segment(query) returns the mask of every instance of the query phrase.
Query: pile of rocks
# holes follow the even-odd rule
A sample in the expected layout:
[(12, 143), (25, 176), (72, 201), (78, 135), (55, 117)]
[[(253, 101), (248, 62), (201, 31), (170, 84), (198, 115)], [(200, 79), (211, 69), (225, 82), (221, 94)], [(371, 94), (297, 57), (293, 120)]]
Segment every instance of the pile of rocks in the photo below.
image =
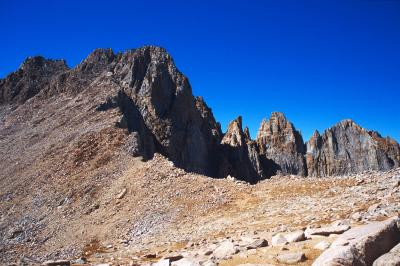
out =
[[(399, 228), (400, 220), (397, 216), (381, 222), (374, 222), (363, 226), (359, 226), (352, 228), (348, 225), (343, 224), (339, 221), (327, 226), (316, 228), (307, 228), (305, 231), (301, 230), (285, 233), (279, 233), (275, 235), (268, 241), (261, 236), (253, 235), (247, 235), (237, 239), (233, 238), (225, 239), (220, 242), (195, 244), (191, 243), (180, 253), (175, 253), (165, 256), (155, 263), (146, 263), (142, 265), (161, 266), (170, 266), (191, 265), (195, 266), (206, 265), (218, 265), (224, 261), (231, 262), (233, 257), (244, 258), (259, 253), (261, 250), (265, 252), (277, 248), (278, 252), (275, 256), (269, 256), (268, 264), (257, 264), (258, 265), (273, 265), (274, 263), (291, 264), (296, 264), (305, 261), (309, 259), (304, 251), (288, 252), (290, 243), (312, 243), (317, 242), (312, 249), (325, 251), (313, 262), (313, 266), (340, 265), (399, 265), (400, 261), (398, 254), (400, 246), (400, 233)], [(237, 265), (256, 265), (255, 264), (234, 264)]]

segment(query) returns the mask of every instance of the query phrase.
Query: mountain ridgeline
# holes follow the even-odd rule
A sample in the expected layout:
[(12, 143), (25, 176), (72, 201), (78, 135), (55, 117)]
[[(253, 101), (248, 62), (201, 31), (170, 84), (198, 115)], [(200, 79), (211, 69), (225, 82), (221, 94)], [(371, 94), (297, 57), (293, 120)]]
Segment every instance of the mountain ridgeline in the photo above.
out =
[(189, 171), (220, 178), (230, 176), (253, 183), (276, 174), (288, 174), (319, 177), (357, 173), (369, 170), (385, 171), (400, 166), (400, 146), (394, 139), (381, 137), (378, 132), (365, 130), (350, 120), (344, 120), (321, 133), (316, 131), (308, 142), (304, 142), (300, 133), (282, 113), (274, 112), (268, 120), (263, 120), (255, 140), (251, 139), (248, 128), (243, 129), (242, 118), (238, 117), (230, 123), (227, 132), (223, 133), (211, 110), (201, 97), (194, 97), (189, 81), (176, 67), (172, 58), (162, 47), (146, 46), (116, 54), (110, 49), (97, 49), (73, 69), (69, 68), (63, 60), (48, 60), (42, 57), (32, 57), (27, 59), (17, 71), (0, 80), (0, 105), (9, 105), (16, 106), (30, 103), (34, 99), (46, 100), (63, 93), (76, 96), (88, 88), (106, 89), (115, 92), (107, 97), (102, 104), (95, 107), (98, 112), (106, 112), (111, 109), (118, 108), (123, 117), (115, 125), (126, 129), (129, 135), (126, 139), (129, 152), (134, 156), (141, 156), (145, 159), (150, 159), (157, 152), (169, 158), (177, 166)]

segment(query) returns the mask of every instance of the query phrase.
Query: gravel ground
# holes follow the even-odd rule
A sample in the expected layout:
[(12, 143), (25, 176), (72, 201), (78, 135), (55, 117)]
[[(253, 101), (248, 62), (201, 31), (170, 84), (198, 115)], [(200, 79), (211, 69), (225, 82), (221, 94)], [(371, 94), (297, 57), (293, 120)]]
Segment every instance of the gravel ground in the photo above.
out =
[[(302, 178), (294, 176), (276, 176), (254, 185), (227, 179), (215, 179), (183, 171), (157, 153), (151, 161), (144, 162), (139, 158), (130, 157), (123, 142), (129, 134), (123, 129), (114, 127), (121, 117), (115, 108), (101, 113), (94, 109), (113, 92), (89, 89), (76, 98), (60, 95), (45, 102), (35, 99), (13, 111), (11, 107), (5, 107), (0, 110), (0, 247), (0, 264), (9, 265), (13, 263), (25, 265), (39, 264), (48, 259), (61, 259), (76, 260), (83, 256), (90, 264), (105, 263), (116, 265), (141, 265), (176, 253), (199, 258), (204, 262), (225, 265), (237, 265), (243, 263), (265, 263), (278, 264), (277, 255), (301, 251), (307, 258), (298, 265), (309, 265), (323, 251), (313, 248), (320, 240), (314, 239), (289, 244), (284, 247), (259, 247), (252, 251), (247, 250), (248, 241), (264, 239), (271, 243), (273, 236), (277, 233), (327, 225), (339, 220), (343, 224), (357, 226), (399, 214), (400, 198), (400, 168), (385, 173), (367, 172), (357, 175), (320, 178)], [(226, 241), (235, 242), (234, 255), (216, 258), (214, 254), (204, 255)], [(334, 237), (324, 239), (331, 242)]]

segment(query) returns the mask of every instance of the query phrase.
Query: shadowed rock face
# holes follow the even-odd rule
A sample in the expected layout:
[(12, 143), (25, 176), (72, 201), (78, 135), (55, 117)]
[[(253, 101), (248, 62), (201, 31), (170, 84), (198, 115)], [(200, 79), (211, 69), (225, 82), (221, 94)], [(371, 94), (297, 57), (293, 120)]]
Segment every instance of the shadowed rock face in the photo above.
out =
[(68, 68), (64, 60), (50, 60), (39, 56), (28, 58), (24, 61), (18, 70), (10, 74), (4, 79), (0, 79), (0, 104), (11, 104), (15, 103), (20, 104), (39, 93), (42, 89), (46, 87), (52, 78), (68, 69)]
[(307, 144), (307, 161), (308, 171), (310, 176), (328, 176), (330, 175), (356, 173), (368, 170), (378, 170), (385, 171), (399, 166), (399, 144), (390, 138), (382, 138), (378, 133), (365, 130), (350, 120), (344, 120), (328, 129), (321, 135), (316, 131)]
[(264, 160), (265, 169), (269, 169), (269, 174), (272, 175), (278, 172), (285, 174), (294, 174), (304, 176), (308, 175), (304, 156), (305, 148), (301, 134), (294, 128), (293, 124), (289, 122), (283, 114), (278, 112), (275, 112), (271, 114), (269, 121), (263, 120), (259, 129), (256, 140), (260, 153)]
[(170, 56), (164, 49), (157, 47), (146, 47), (129, 51), (124, 54), (117, 56), (111, 70), (112, 77), (132, 100), (139, 111), (147, 128), (151, 131), (162, 150), (176, 165), (191, 171), (209, 175), (216, 176), (217, 151), (221, 136), (219, 125), (215, 121), (210, 110), (201, 99), (195, 99), (192, 94), (191, 87), (187, 78), (179, 72)]
[(221, 142), (222, 146), (222, 151), (223, 157), (222, 162), (220, 165), (220, 176), (224, 177), (225, 176), (230, 175), (236, 178), (252, 182), (256, 182), (264, 177), (263, 171), (255, 142), (250, 140), (248, 129), (244, 132), (242, 128), (242, 119), (240, 116), (232, 121), (229, 125), (228, 129)]
[[(164, 154), (178, 166), (190, 171), (215, 176), (217, 175), (218, 149), (222, 134), (219, 125), (215, 120), (210, 109), (201, 98), (194, 99), (188, 79), (177, 69), (171, 57), (163, 48), (149, 46), (129, 51), (123, 54), (112, 55), (106, 50), (101, 50), (99, 55), (90, 56), (84, 63), (91, 67), (78, 67), (77, 72), (81, 69), (92, 69), (90, 73), (101, 73), (102, 78), (109, 78), (130, 100), (134, 110), (138, 110), (146, 128), (153, 136), (157, 152)], [(94, 68), (91, 58), (100, 61), (100, 67)], [(146, 154), (151, 152), (144, 150)]]

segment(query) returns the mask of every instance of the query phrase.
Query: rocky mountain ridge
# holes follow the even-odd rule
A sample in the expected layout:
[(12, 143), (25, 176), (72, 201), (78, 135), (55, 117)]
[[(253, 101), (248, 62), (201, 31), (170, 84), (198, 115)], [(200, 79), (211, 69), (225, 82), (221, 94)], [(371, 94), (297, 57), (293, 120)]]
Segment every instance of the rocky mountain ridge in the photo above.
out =
[(400, 145), (391, 138), (382, 138), (377, 132), (365, 130), (350, 120), (344, 120), (328, 129), (321, 135), (317, 132), (305, 144), (301, 135), (282, 113), (274, 112), (268, 120), (263, 120), (255, 140), (251, 139), (248, 130), (243, 130), (240, 117), (231, 122), (226, 133), (222, 133), (220, 125), (213, 116), (212, 111), (201, 97), (194, 98), (189, 81), (176, 67), (172, 58), (162, 47), (147, 46), (116, 54), (110, 49), (97, 49), (78, 65), (72, 69), (68, 68), (63, 60), (48, 60), (41, 57), (28, 58), (19, 69), (0, 81), (0, 104), (22, 105), (31, 98), (47, 99), (63, 93), (73, 97), (91, 88), (111, 91), (106, 100), (95, 108), (102, 113), (116, 108), (123, 115), (117, 126), (127, 129), (129, 133), (127, 144), (132, 155), (150, 159), (156, 151), (169, 158), (175, 165), (188, 171), (215, 177), (223, 177), (230, 176), (253, 183), (277, 174), (308, 176), (326, 176), (338, 174), (360, 173), (366, 170), (385, 171), (400, 166)]

